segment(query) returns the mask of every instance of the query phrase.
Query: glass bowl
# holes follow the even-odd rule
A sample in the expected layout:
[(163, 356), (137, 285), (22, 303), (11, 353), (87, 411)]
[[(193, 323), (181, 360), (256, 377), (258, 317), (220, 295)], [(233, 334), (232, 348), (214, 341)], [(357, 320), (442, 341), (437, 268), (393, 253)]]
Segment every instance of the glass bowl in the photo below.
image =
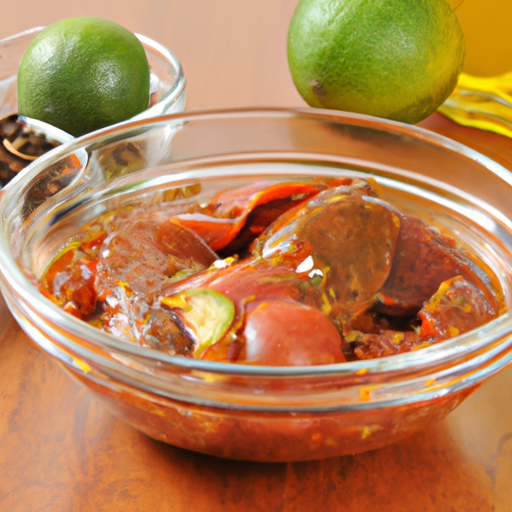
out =
[[(180, 62), (167, 48), (145, 36), (136, 34), (145, 49), (150, 67), (150, 105), (146, 110), (131, 119), (133, 120), (147, 118), (168, 113), (182, 112), (185, 106), (186, 92), (186, 81)], [(37, 27), (4, 39), (0, 40), (0, 119), (14, 119), (17, 112), (17, 70), (23, 54), (28, 46), (36, 36), (45, 27)], [(44, 122), (27, 118), (21, 116), (19, 124), (49, 141), (54, 146), (67, 141), (74, 137)], [(12, 166), (0, 165), (0, 183), (4, 184), (22, 169), (27, 166), (31, 159), (23, 158), (12, 157), (12, 153), (8, 152), (5, 156), (11, 156), (14, 161)], [(1, 149), (5, 153), (5, 148)]]
[[(122, 124), (78, 138), (39, 158), (1, 192), (0, 285), (8, 306), (27, 335), (71, 376), (84, 385), (116, 415), (151, 437), (180, 447), (222, 457), (258, 461), (295, 461), (338, 456), (374, 449), (396, 441), (444, 417), (490, 377), (511, 362), (512, 218), (512, 173), (486, 157), (462, 145), (419, 128), (361, 115), (312, 110), (253, 110), (249, 109), (173, 115)], [(385, 200), (443, 230), (448, 231), (489, 269), (503, 290), (507, 312), (480, 328), (421, 350), (378, 359), (308, 367), (272, 367), (222, 363), (175, 357), (117, 339), (67, 314), (40, 293), (33, 284), (66, 239), (91, 218), (118, 207), (151, 205), (167, 200), (175, 189), (202, 191), (274, 177), (343, 176), (371, 177), (378, 182)]]
[[(151, 103), (148, 109), (132, 119), (140, 119), (152, 117), (163, 114), (183, 111), (185, 104), (186, 90), (185, 77), (180, 62), (168, 49), (155, 41), (143, 35), (135, 34), (144, 46), (150, 67), (151, 73)], [(44, 27), (36, 27), (4, 39), (0, 40), (0, 118), (17, 112), (16, 81), (19, 63), (27, 47)]]

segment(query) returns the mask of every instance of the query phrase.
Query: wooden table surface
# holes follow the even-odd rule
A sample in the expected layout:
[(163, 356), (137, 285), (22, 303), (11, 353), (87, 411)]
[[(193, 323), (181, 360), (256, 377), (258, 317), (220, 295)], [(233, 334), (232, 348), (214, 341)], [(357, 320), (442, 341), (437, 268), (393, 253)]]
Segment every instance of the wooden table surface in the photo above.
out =
[[(342, 511), (414, 512), (419, 511), (512, 512), (512, 367), (488, 381), (445, 420), (398, 444), (372, 452), (328, 460), (285, 464), (268, 464), (235, 462), (192, 453), (156, 442), (118, 421), (28, 341), (0, 298), (0, 508), (1, 512), (138, 511), (214, 512), (219, 511)], [(106, 0), (68, 1), (49, 0), (42, 2), (5, 3), (0, 21), (0, 37), (72, 16), (99, 16), (114, 20), (132, 30), (149, 36), (169, 47), (182, 61), (188, 80), (188, 110), (214, 107), (265, 106), (304, 107), (290, 79), (286, 61), (286, 30), (297, 0), (136, 0), (110, 1)], [(481, 149), (512, 168), (512, 141), (499, 136), (461, 128), (436, 115), (422, 125)]]

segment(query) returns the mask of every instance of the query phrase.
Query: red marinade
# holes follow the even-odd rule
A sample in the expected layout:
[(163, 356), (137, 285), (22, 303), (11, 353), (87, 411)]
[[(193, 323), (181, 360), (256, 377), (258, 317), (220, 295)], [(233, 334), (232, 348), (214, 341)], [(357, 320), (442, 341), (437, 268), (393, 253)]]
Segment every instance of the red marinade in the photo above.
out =
[(180, 213), (164, 204), (146, 209), (120, 209), (97, 218), (66, 244), (41, 277), (39, 289), (66, 311), (103, 330), (129, 341), (174, 355), (226, 362), (280, 366), (340, 363), (349, 360), (375, 358), (414, 350), (462, 334), (491, 320), (499, 314), (500, 302), (487, 274), (471, 260), (453, 239), (380, 199), (368, 180), (346, 178), (338, 180), (296, 181), (263, 181), (217, 193), (205, 201), (192, 203)]

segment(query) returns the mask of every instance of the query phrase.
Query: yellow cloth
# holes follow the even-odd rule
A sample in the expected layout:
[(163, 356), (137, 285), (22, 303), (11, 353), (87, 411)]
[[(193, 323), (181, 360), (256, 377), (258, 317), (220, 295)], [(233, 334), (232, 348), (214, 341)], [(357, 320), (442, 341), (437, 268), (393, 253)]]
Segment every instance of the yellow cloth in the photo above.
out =
[(492, 77), (474, 77), (464, 73), (460, 75), (457, 87), (449, 98), (438, 110), (459, 124), (495, 132), (512, 138), (512, 72), (500, 76)]

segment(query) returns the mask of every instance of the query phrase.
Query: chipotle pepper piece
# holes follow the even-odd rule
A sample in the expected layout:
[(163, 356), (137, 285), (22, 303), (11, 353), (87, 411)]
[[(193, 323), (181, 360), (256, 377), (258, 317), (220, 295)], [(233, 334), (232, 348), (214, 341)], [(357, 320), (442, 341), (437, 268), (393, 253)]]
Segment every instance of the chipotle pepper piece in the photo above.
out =
[(400, 232), (391, 271), (388, 279), (380, 292), (375, 309), (380, 312), (394, 315), (405, 315), (417, 313), (423, 305), (436, 291), (443, 281), (455, 276), (460, 275), (484, 292), (488, 300), (497, 308), (497, 299), (490, 286), (489, 279), (479, 267), (466, 257), (461, 249), (457, 247), (454, 240), (442, 235), (434, 229), (415, 217), (399, 213), (400, 219)]
[(257, 249), (265, 260), (280, 263), (296, 269), (309, 265), (311, 271), (325, 278), (325, 288), (334, 313), (342, 316), (344, 322), (348, 322), (351, 316), (369, 308), (389, 276), (400, 225), (399, 219), (394, 208), (374, 198), (343, 193), (341, 189), (337, 195), (330, 191), (318, 195), (305, 206), (294, 211), (294, 217), (288, 212), (286, 222), (281, 219), (262, 236)]
[(149, 213), (145, 215), (129, 216), (125, 213), (112, 219), (111, 225), (114, 226), (105, 242), (99, 255), (97, 276), (95, 285), (99, 296), (103, 301), (112, 292), (112, 288), (121, 284), (133, 293), (143, 296), (151, 303), (154, 296), (169, 279), (175, 278), (176, 274), (195, 273), (210, 266), (218, 257), (195, 233), (175, 224), (165, 217)]
[(420, 325), (416, 331), (401, 331), (385, 330), (377, 334), (351, 333), (349, 340), (358, 343), (354, 353), (361, 359), (366, 359), (391, 355), (409, 351), (460, 335), (488, 322), (497, 316), (497, 311), (487, 298), (484, 292), (480, 290), (461, 276), (456, 276), (443, 282), (437, 291), (425, 304), (418, 314)]
[(284, 199), (289, 200), (280, 203), (281, 209), (268, 219), (270, 223), (281, 213), (287, 210), (290, 206), (298, 203), (326, 188), (325, 183), (283, 181), (283, 182), (259, 181), (247, 186), (223, 191), (213, 197), (207, 206), (194, 209), (187, 213), (176, 215), (172, 221), (191, 230), (198, 234), (213, 250), (218, 251), (230, 244), (244, 227), (251, 212), (261, 205)]

